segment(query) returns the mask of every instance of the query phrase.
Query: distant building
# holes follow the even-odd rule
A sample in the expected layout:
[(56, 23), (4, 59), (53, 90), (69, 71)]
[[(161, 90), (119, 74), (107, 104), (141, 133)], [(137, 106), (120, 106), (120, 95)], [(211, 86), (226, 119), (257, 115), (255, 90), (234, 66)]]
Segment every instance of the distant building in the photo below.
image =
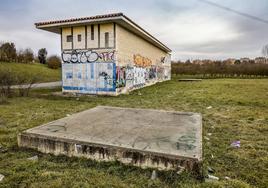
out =
[(258, 64), (268, 64), (268, 59), (264, 57), (258, 57), (256, 58), (255, 59), (255, 63)]
[(62, 78), (63, 84), (62, 88), (63, 92), (94, 94), (116, 95), (122, 93), (138, 88), (153, 84), (159, 81), (169, 80), (171, 77), (171, 50), (166, 46), (130, 19), (121, 13), (102, 15), (89, 17), (36, 23), (37, 28), (56, 33), (61, 35), (62, 65)]
[(202, 60), (196, 59), (198, 60), (193, 60), (192, 63), (198, 65), (202, 65), (203, 64)]
[(249, 63), (251, 61), (250, 58), (240, 58), (240, 62), (243, 63)]
[(202, 60), (196, 59), (198, 60), (193, 60), (193, 64), (203, 65), (207, 64), (211, 64), (214, 62), (212, 60), (204, 59), (206, 60)]
[(234, 65), (236, 61), (236, 59), (232, 58), (230, 58), (223, 61), (223, 63), (227, 65)]

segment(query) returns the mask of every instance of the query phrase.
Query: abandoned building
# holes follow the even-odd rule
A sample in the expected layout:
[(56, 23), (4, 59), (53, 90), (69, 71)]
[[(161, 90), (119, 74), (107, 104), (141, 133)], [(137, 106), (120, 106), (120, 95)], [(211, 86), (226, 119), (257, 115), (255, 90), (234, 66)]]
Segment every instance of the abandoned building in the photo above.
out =
[(154, 83), (171, 79), (171, 50), (166, 46), (122, 13), (115, 14), (100, 15), (89, 17), (63, 20), (35, 23), (37, 28), (56, 33), (61, 35), (62, 67), (62, 79), (63, 83), (62, 88), (63, 92), (94, 94), (116, 95), (121, 93), (125, 93), (131, 90), (154, 84)]

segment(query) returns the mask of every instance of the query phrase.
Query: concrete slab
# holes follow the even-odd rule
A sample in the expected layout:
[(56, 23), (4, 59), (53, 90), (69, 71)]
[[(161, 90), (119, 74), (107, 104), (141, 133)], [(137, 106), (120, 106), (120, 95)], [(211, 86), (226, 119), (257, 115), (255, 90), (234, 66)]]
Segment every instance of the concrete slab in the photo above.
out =
[(33, 148), (45, 153), (52, 153), (56, 155), (62, 154), (72, 156), (84, 157), (102, 161), (112, 161), (117, 160), (125, 163), (143, 167), (149, 167), (161, 169), (178, 169), (183, 167), (192, 170), (198, 170), (202, 157), (202, 118), (200, 114), (168, 111), (124, 108), (99, 106), (37, 127), (25, 131), (18, 136), (18, 143), (20, 147)]

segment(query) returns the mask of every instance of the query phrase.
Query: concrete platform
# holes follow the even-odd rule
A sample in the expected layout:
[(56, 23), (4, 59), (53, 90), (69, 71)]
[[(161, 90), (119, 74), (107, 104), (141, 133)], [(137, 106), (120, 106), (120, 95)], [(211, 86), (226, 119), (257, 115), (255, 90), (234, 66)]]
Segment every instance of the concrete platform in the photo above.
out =
[(167, 111), (136, 109), (99, 106), (88, 110), (27, 130), (18, 135), (18, 145), (21, 147), (33, 148), (45, 153), (51, 153), (57, 155), (62, 154), (72, 156), (84, 157), (101, 161), (112, 161), (117, 160), (127, 164), (143, 167), (150, 167), (162, 170), (179, 169), (183, 167), (189, 170), (198, 170), (202, 159), (202, 118), (200, 114), (194, 113), (186, 113)]

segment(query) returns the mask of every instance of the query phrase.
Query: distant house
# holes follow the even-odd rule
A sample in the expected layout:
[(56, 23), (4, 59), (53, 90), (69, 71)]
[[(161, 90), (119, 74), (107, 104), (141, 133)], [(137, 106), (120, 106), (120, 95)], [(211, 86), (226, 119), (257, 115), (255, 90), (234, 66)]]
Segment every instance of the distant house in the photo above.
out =
[(192, 63), (198, 65), (204, 65), (213, 64), (213, 61), (208, 59), (201, 60), (197, 59), (198, 60), (193, 60)]
[(243, 63), (249, 63), (251, 61), (250, 58), (240, 58), (240, 62)]
[(226, 59), (224, 62), (223, 60), (224, 64), (229, 65), (234, 65), (236, 61), (236, 59), (232, 58), (228, 58), (230, 59)]
[(171, 77), (171, 50), (166, 46), (122, 13), (111, 14), (88, 17), (54, 21), (42, 22), (35, 24), (37, 28), (56, 33), (61, 35), (62, 65), (62, 78), (63, 84), (62, 88), (63, 92), (115, 95), (156, 83), (159, 81), (169, 80)]
[(255, 63), (258, 64), (268, 64), (268, 59), (264, 57), (258, 57), (256, 58), (255, 59)]

